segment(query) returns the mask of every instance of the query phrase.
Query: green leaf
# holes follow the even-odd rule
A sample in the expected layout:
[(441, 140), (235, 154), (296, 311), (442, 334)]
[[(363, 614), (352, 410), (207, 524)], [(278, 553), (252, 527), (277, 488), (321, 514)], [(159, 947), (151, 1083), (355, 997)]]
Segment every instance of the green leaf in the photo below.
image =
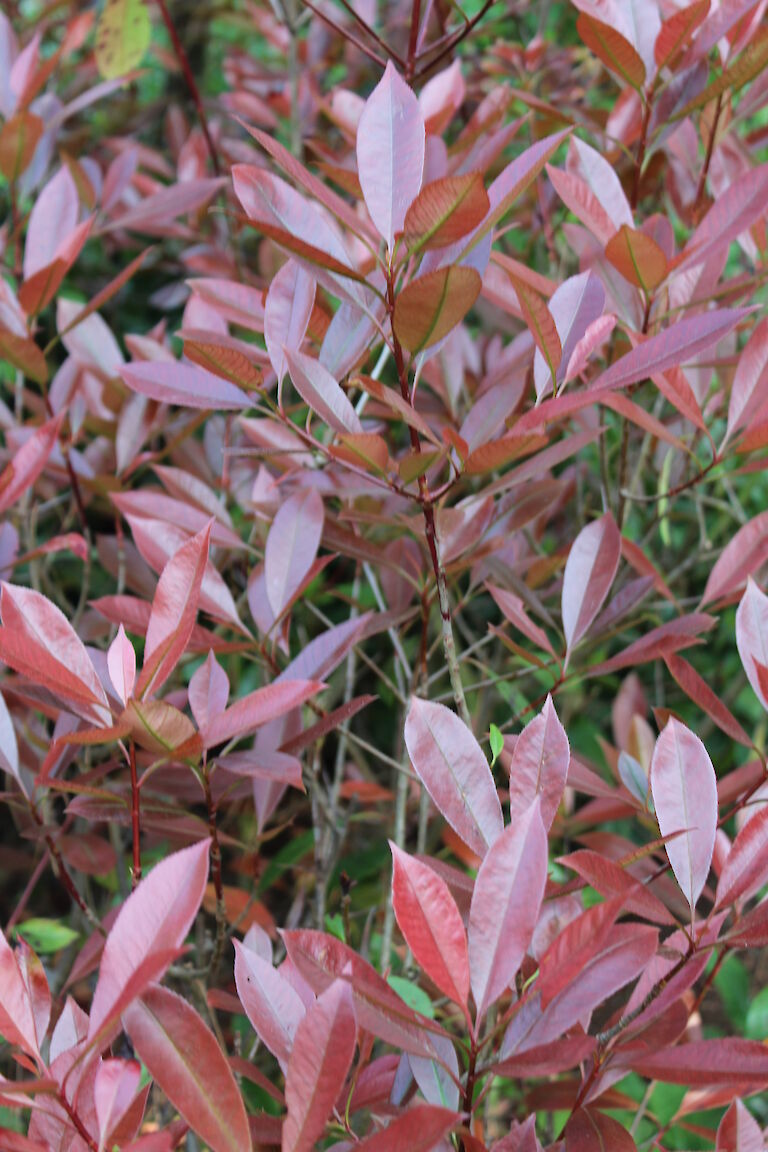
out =
[(749, 1039), (762, 1040), (768, 1039), (768, 986), (754, 996), (747, 1011), (745, 1031), (746, 1035)]
[(16, 928), (16, 934), (22, 937), (32, 948), (37, 953), (48, 954), (57, 952), (67, 947), (79, 939), (79, 933), (75, 931), (60, 921), (41, 918), (30, 918)]
[(497, 725), (490, 724), (490, 743), (492, 754), (491, 766), (494, 766), (498, 757), (503, 749), (503, 736)]
[(100, 74), (106, 80), (119, 78), (139, 66), (149, 46), (151, 37), (151, 24), (147, 8), (143, 0), (106, 0), (96, 28), (95, 60)]
[(425, 991), (407, 979), (390, 975), (387, 982), (409, 1007), (430, 1019), (434, 1019), (434, 1010), (431, 1000)]

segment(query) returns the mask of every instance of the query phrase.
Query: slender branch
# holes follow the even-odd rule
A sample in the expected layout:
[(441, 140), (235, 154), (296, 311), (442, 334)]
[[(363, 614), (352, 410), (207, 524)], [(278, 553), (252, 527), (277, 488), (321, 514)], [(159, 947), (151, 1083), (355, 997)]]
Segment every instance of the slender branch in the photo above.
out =
[(131, 795), (132, 841), (132, 889), (136, 888), (141, 879), (142, 874), (140, 846), (140, 794), (136, 761), (135, 742), (131, 740), (129, 750), (129, 757), (131, 781)]
[(705, 189), (708, 174), (713, 154), (722, 107), (722, 93), (717, 99), (715, 111), (713, 119), (712, 128), (707, 147), (704, 164), (700, 173), (693, 207), (694, 212), (699, 208)]
[(302, 0), (305, 6), (313, 12), (318, 18), (335, 32), (341, 35), (383, 69), (386, 65), (387, 61), (366, 45), (348, 29), (336, 24), (310, 0)]
[[(415, 79), (420, 79), (425, 73), (433, 68), (448, 55), (471, 33), (474, 28), (483, 18), (497, 0), (486, 0), (481, 9), (464, 25), (454, 33), (450, 35), (441, 50), (413, 74)], [(436, 46), (438, 42), (425, 50), (424, 55), (428, 55)]]
[(195, 107), (199, 121), (216, 176), (221, 176), (222, 170), (217, 150), (211, 135), (201, 97), (184, 47), (179, 37), (172, 18), (168, 10), (165, 0), (156, 0), (162, 18), (170, 38), (186, 84)]
[(642, 170), (646, 149), (648, 132), (652, 109), (652, 102), (650, 94), (646, 93), (644, 113), (640, 138), (635, 163), (635, 171), (633, 187), (631, 198), (631, 206), (633, 211), (636, 209), (639, 199)]
[(211, 874), (216, 900), (216, 936), (214, 950), (208, 971), (208, 980), (214, 979), (222, 957), (227, 936), (227, 920), (222, 877), (222, 859), (217, 824), (217, 808), (212, 794), (207, 764), (203, 773), (202, 779), (208, 818), (208, 825), (211, 844), (210, 858)]
[(412, 0), (412, 9), (410, 29), (408, 49), (405, 73), (406, 80), (410, 82), (413, 74), (417, 51), (421, 12), (421, 0)]

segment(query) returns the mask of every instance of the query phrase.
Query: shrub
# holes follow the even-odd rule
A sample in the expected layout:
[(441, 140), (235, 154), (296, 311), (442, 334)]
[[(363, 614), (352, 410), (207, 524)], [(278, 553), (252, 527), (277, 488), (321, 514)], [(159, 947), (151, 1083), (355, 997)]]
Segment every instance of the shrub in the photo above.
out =
[(385, 5), (376, 23), (367, 5), (230, 5), (183, 28), (173, 5), (110, 0), (98, 18), (73, 6), (0, 16), (0, 168), (7, 211), (0, 303), (3, 414), (0, 762), (4, 771), (6, 934), (0, 939), (1, 1147), (40, 1150), (188, 1148), (440, 1152), (560, 1152), (691, 1147), (746, 1152), (763, 1148), (768, 1059), (763, 950), (768, 941), (768, 823), (764, 710), (768, 708), (765, 469), (768, 426), (766, 39), (762, 3), (540, 5)]

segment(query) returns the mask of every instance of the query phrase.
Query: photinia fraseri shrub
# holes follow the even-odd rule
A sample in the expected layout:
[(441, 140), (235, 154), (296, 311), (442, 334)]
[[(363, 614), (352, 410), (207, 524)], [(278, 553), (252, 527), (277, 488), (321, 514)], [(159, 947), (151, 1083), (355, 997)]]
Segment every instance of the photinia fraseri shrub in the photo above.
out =
[[(558, 4), (540, 13), (484, 3), (468, 14), (408, 3), (369, 8), (250, 5), (184, 34), (167, 4), (133, 0), (94, 11), (0, 16), (0, 168), (6, 212), (0, 304), (3, 405), (0, 757), (7, 779), (2, 866), (9, 876), (0, 979), (3, 1143), (10, 1148), (172, 1148), (192, 1132), (188, 1147), (446, 1149), (761, 1148), (768, 1063), (760, 962), (767, 941), (764, 720), (768, 689), (765, 485), (768, 335), (761, 313), (766, 249), (765, 38), (763, 4)], [(749, 1010), (733, 988), (754, 985)]]

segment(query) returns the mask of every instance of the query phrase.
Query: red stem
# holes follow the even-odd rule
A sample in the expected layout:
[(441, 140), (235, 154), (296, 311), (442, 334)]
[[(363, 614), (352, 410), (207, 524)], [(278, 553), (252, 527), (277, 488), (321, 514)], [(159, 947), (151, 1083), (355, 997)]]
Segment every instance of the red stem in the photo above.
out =
[(196, 109), (197, 114), (216, 176), (221, 176), (221, 167), (217, 151), (211, 135), (201, 97), (185, 50), (176, 30), (173, 20), (167, 8), (165, 0), (157, 0), (157, 5), (170, 38), (186, 84)]
[(131, 780), (132, 813), (132, 856), (133, 860), (132, 873), (132, 889), (136, 888), (141, 879), (142, 874), (140, 844), (140, 795), (136, 761), (135, 745), (132, 739), (130, 743), (129, 755)]

